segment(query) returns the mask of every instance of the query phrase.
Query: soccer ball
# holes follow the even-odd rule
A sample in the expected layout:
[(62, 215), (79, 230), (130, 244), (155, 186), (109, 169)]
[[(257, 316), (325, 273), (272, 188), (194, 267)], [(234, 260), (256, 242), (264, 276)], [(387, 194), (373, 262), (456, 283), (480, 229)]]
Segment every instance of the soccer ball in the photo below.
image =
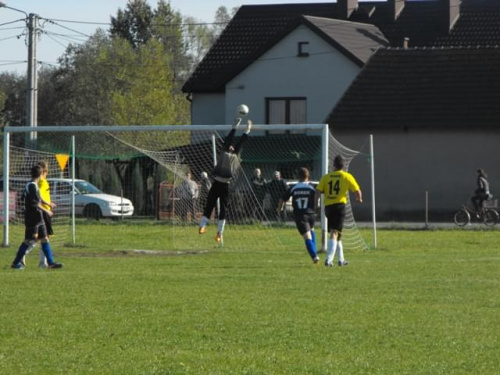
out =
[(248, 114), (249, 113), (249, 109), (247, 105), (243, 104), (242, 104), (237, 107), (237, 114), (240, 116), (244, 116)]

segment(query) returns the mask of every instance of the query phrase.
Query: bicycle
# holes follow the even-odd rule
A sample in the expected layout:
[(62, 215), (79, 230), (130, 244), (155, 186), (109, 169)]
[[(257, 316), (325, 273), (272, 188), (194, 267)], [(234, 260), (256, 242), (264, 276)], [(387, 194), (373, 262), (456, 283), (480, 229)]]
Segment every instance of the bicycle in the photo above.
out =
[(498, 223), (500, 219), (500, 215), (495, 209), (491, 208), (484, 208), (483, 207), (481, 211), (477, 211), (470, 207), (464, 204), (460, 210), (454, 214), (454, 221), (457, 226), (464, 226), (471, 223), (471, 220), (476, 220), (485, 224), (489, 226), (494, 225)]

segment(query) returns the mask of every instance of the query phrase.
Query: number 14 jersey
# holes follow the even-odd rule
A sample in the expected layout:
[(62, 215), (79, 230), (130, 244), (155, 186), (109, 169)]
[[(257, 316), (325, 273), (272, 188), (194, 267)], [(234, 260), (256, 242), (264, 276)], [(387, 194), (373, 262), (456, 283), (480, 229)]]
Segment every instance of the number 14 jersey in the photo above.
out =
[(325, 194), (325, 205), (340, 204), (338, 203), (347, 204), (348, 192), (349, 191), (355, 192), (360, 190), (360, 187), (354, 177), (349, 173), (342, 170), (334, 171), (327, 174), (322, 177), (316, 189)]

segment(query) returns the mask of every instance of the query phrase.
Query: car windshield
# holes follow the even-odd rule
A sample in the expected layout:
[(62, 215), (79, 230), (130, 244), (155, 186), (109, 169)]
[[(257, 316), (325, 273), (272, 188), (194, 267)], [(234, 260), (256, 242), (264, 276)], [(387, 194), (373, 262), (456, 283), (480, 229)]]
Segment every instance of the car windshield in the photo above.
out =
[(84, 194), (101, 194), (102, 192), (96, 187), (90, 183), (86, 181), (75, 181), (75, 186), (79, 193)]

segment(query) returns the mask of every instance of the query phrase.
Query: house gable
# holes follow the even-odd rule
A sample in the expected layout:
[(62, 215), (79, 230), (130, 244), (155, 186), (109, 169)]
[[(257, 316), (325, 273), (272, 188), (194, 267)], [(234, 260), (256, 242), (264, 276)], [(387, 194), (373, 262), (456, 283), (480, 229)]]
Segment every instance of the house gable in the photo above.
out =
[[(353, 80), (359, 73), (361, 68), (356, 61), (340, 51), (335, 46), (306, 25), (300, 25), (287, 35), (248, 66), (239, 74), (227, 83), (225, 90), (226, 102), (226, 123), (231, 122), (234, 116), (234, 109), (238, 104), (245, 103), (251, 108), (251, 119), (257, 123), (267, 123), (265, 102), (266, 98), (300, 98), (307, 102), (307, 123), (318, 123), (324, 120), (331, 108), (342, 96)], [(308, 53), (302, 56), (298, 52), (298, 47), (300, 43), (306, 43), (304, 49)]]

